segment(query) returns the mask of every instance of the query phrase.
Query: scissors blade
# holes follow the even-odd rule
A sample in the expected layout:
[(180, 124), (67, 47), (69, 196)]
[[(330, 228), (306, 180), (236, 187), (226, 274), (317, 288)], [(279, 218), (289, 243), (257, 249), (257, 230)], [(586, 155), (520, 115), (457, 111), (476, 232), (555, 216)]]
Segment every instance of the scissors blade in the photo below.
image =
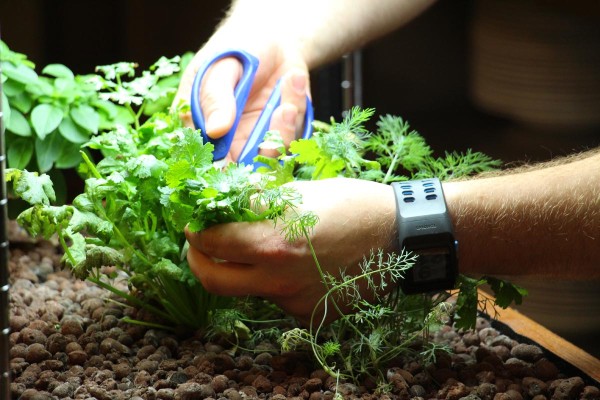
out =
[(223, 169), (228, 163), (224, 157), (223, 159), (217, 160), (213, 162), (213, 166), (218, 169)]

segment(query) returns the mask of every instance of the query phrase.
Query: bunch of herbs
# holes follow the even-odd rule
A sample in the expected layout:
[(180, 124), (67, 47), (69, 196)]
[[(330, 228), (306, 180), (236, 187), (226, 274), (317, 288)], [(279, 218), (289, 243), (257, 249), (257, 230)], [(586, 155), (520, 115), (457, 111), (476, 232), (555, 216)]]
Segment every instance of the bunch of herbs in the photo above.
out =
[[(244, 315), (231, 298), (218, 297), (206, 292), (191, 273), (185, 257), (186, 241), (182, 230), (198, 231), (215, 224), (237, 221), (273, 220), (289, 240), (306, 237), (310, 246), (310, 231), (318, 221), (314, 215), (294, 213), (302, 198), (285, 184), (298, 179), (323, 179), (340, 176), (371, 180), (384, 183), (433, 176), (455, 178), (497, 168), (500, 163), (478, 152), (448, 153), (443, 157), (435, 157), (423, 138), (400, 117), (384, 116), (377, 123), (377, 132), (371, 133), (363, 126), (374, 114), (374, 109), (353, 108), (341, 122), (316, 123), (313, 137), (292, 142), (287, 152), (278, 133), (271, 132), (262, 146), (280, 150), (280, 157), (257, 156), (262, 165), (256, 171), (250, 166), (230, 164), (223, 169), (213, 166), (213, 144), (203, 142), (199, 131), (182, 126), (177, 114), (186, 110), (184, 105), (173, 114), (158, 112), (145, 102), (165, 99), (158, 84), (164, 71), (174, 72), (175, 61), (163, 60), (152, 71), (134, 79), (134, 64), (122, 63), (98, 68), (104, 76), (97, 75), (91, 80), (101, 99), (123, 107), (132, 119), (92, 138), (84, 144), (79, 172), (86, 177), (84, 191), (69, 205), (55, 206), (52, 185), (47, 175), (20, 169), (8, 169), (7, 176), (16, 194), (33, 205), (17, 218), (34, 236), (57, 236), (65, 251), (63, 261), (77, 277), (88, 279), (157, 316), (159, 321), (131, 321), (165, 328), (208, 329), (218, 333), (243, 321), (250, 322), (256, 315)], [(388, 362), (409, 350), (409, 344), (424, 335), (450, 315), (446, 303), (449, 294), (406, 296), (397, 289), (371, 303), (362, 300), (357, 284), (362, 279), (377, 292), (377, 285), (396, 283), (414, 261), (413, 255), (376, 252), (365, 258), (360, 275), (336, 278), (323, 271), (313, 250), (316, 267), (327, 290), (319, 304), (331, 304), (334, 310), (351, 303), (355, 310), (327, 326), (317, 320), (307, 329), (293, 328), (279, 337), (285, 349), (308, 346), (325, 370), (341, 378), (358, 380), (367, 376), (383, 383), (382, 372)], [(500, 296), (499, 306), (505, 307), (512, 301), (520, 302), (524, 291), (508, 283), (485, 277), (478, 280), (461, 277), (455, 314), (458, 327), (468, 328), (474, 325), (478, 302), (476, 287), (489, 282)], [(94, 149), (102, 154), (102, 159), (95, 163), (84, 149)], [(264, 329), (255, 329), (254, 336), (268, 335)], [(151, 110), (152, 116), (143, 122), (142, 115)], [(436, 353), (429, 347), (423, 354), (431, 356)]]

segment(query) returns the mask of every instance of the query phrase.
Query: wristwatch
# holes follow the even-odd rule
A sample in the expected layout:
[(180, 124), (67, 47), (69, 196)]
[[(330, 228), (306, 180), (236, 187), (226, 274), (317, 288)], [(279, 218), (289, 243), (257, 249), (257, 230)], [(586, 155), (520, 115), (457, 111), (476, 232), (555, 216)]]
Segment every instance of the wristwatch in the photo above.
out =
[(406, 272), (406, 276), (400, 282), (401, 288), (405, 294), (411, 294), (433, 292), (454, 289), (458, 272), (458, 262), (457, 257), (458, 243), (455, 239), (453, 227), (447, 208), (441, 183), (437, 178), (392, 183), (396, 199), (396, 207), (400, 249), (413, 253), (417, 256), (415, 264)]

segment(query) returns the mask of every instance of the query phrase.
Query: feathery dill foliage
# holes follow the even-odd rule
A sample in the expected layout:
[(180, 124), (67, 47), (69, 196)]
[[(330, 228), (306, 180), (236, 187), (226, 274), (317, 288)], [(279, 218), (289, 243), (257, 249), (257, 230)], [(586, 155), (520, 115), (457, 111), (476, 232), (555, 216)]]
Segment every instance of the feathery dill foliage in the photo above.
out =
[[(400, 355), (411, 353), (409, 345), (440, 324), (449, 313), (445, 302), (449, 294), (405, 296), (396, 284), (415, 260), (411, 254), (388, 254), (375, 250), (362, 261), (360, 274), (351, 277), (342, 271), (339, 278), (323, 271), (310, 239), (312, 229), (319, 221), (314, 214), (299, 211), (300, 196), (285, 183), (301, 179), (321, 179), (343, 176), (387, 183), (425, 176), (457, 177), (490, 169), (500, 164), (479, 152), (451, 153), (442, 158), (434, 158), (424, 139), (399, 117), (385, 116), (377, 123), (377, 132), (371, 133), (363, 125), (375, 114), (373, 109), (353, 108), (341, 122), (317, 123), (312, 138), (293, 141), (287, 153), (280, 136), (272, 131), (261, 146), (279, 150), (279, 157), (256, 157), (263, 165), (255, 171), (249, 166), (231, 164), (220, 170), (213, 165), (213, 144), (203, 142), (199, 131), (183, 127), (177, 115), (164, 112), (145, 101), (158, 99), (160, 78), (174, 71), (174, 63), (164, 60), (134, 79), (134, 65), (127, 62), (98, 68), (105, 76), (94, 78), (102, 99), (116, 103), (128, 110), (132, 120), (94, 136), (81, 147), (101, 153), (101, 159), (96, 164), (84, 150), (79, 171), (86, 178), (84, 192), (75, 198), (71, 205), (53, 206), (54, 192), (48, 175), (13, 169), (7, 170), (7, 180), (13, 184), (14, 193), (33, 205), (17, 218), (33, 236), (57, 236), (64, 250), (63, 262), (77, 277), (91, 281), (121, 297), (126, 301), (155, 315), (159, 322), (135, 321), (130, 322), (165, 328), (207, 329), (210, 335), (233, 331), (239, 340), (254, 340), (279, 334), (283, 349), (300, 348), (310, 349), (320, 364), (333, 376), (357, 381), (370, 376), (383, 386), (383, 371), (388, 363)], [(306, 239), (326, 290), (313, 314), (313, 323), (309, 329), (296, 328), (280, 334), (283, 323), (279, 316), (269, 307), (242, 307), (230, 298), (219, 297), (206, 292), (190, 271), (185, 255), (186, 250), (185, 227), (194, 232), (222, 223), (271, 219), (288, 240)], [(460, 327), (473, 327), (478, 304), (476, 287), (489, 281), (501, 294), (501, 307), (513, 300), (520, 302), (523, 292), (511, 285), (483, 277), (478, 280), (461, 278), (455, 318)], [(322, 306), (326, 313), (343, 314), (340, 309), (350, 307), (352, 311), (326, 326), (315, 311)], [(368, 301), (360, 295), (359, 284), (368, 287), (372, 296)], [(434, 354), (429, 346), (423, 354), (430, 359)], [(155, 111), (143, 122), (142, 115), (150, 109)], [(248, 324), (257, 327), (253, 333), (248, 331)]]
[[(433, 156), (433, 151), (420, 134), (410, 128), (409, 124), (400, 117), (388, 115), (383, 116), (376, 122), (377, 132), (369, 132), (363, 125), (374, 115), (374, 109), (361, 109), (354, 107), (341, 122), (331, 121), (330, 125), (322, 123), (315, 124), (315, 131), (312, 139), (301, 139), (291, 143), (290, 152), (295, 155), (294, 159), (299, 165), (295, 176), (300, 179), (321, 179), (340, 176), (370, 180), (384, 183), (435, 176), (443, 180), (465, 176), (498, 168), (502, 163), (498, 160), (494, 160), (482, 153), (469, 150), (465, 153), (453, 152), (437, 158)], [(266, 163), (270, 169), (279, 169), (273, 163)], [(289, 161), (289, 157), (283, 157), (281, 161)]]
[[(509, 283), (485, 276), (477, 280), (461, 276), (458, 287), (460, 291), (455, 309), (451, 309), (446, 301), (450, 295), (446, 292), (424, 295), (403, 295), (397, 283), (414, 263), (415, 256), (408, 254), (385, 254), (380, 250), (371, 252), (361, 263), (361, 273), (352, 277), (341, 271), (338, 277), (322, 270), (317, 256), (311, 248), (317, 269), (327, 290), (316, 306), (308, 329), (294, 328), (283, 333), (280, 342), (284, 350), (311, 349), (320, 365), (333, 376), (358, 382), (367, 377), (372, 378), (383, 392), (386, 387), (385, 369), (388, 364), (402, 355), (417, 357), (433, 363), (437, 352), (445, 349), (426, 340), (429, 333), (453, 316), (457, 327), (466, 329), (474, 327), (478, 306), (482, 306), (477, 295), (477, 287), (490, 282), (502, 297), (499, 306), (506, 307), (513, 301), (520, 303), (525, 291)], [(296, 179), (321, 179), (337, 176), (374, 180), (383, 183), (436, 176), (442, 179), (457, 178), (493, 169), (501, 163), (479, 152), (447, 153), (445, 157), (435, 158), (424, 138), (415, 131), (400, 117), (385, 115), (377, 123), (377, 132), (371, 133), (362, 126), (374, 113), (373, 109), (361, 109), (353, 108), (342, 122), (318, 123), (313, 138), (293, 141), (290, 146), (291, 155), (283, 154), (275, 162), (262, 158), (265, 166), (258, 170), (279, 180), (290, 171), (296, 171)], [(336, 321), (326, 326), (324, 322), (329, 312), (340, 316)], [(416, 354), (411, 345), (424, 339), (421, 354)], [(358, 286), (367, 287), (372, 297), (367, 302)], [(310, 236), (305, 229), (304, 234), (310, 246)], [(324, 309), (324, 314), (319, 318), (317, 312)], [(342, 313), (349, 307), (353, 312)]]
[[(325, 313), (320, 319), (314, 312), (310, 327), (306, 329), (296, 328), (283, 333), (280, 340), (283, 350), (294, 350), (310, 348), (321, 366), (330, 374), (340, 379), (359, 382), (368, 377), (374, 380), (383, 392), (385, 388), (385, 371), (388, 364), (400, 356), (420, 357), (410, 346), (426, 337), (429, 330), (441, 325), (450, 315), (450, 309), (445, 301), (449, 296), (444, 293), (437, 296), (417, 295), (407, 296), (402, 293), (397, 284), (414, 262), (415, 256), (407, 253), (397, 254), (386, 254), (380, 250), (371, 252), (361, 263), (361, 274), (349, 276), (342, 272), (339, 278), (327, 273), (322, 273), (322, 278), (328, 290), (320, 300), (318, 305), (324, 307)], [(330, 312), (341, 314), (340, 318), (328, 325), (323, 324), (324, 317)], [(373, 296), (369, 301), (363, 298), (358, 285), (366, 285)], [(339, 310), (349, 306), (352, 312), (344, 314)], [(390, 292), (389, 286), (394, 287)]]

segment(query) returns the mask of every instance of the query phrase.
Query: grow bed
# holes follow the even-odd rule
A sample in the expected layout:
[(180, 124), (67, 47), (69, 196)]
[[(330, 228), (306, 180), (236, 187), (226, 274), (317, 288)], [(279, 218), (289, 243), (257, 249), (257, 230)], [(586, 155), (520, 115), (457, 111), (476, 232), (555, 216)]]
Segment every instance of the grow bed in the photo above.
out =
[[(579, 374), (590, 383), (597, 385), (600, 381), (600, 360), (556, 334), (514, 309), (510, 308), (502, 310), (496, 318), (492, 319), (486, 314), (482, 315), (490, 320), (491, 326), (495, 328), (521, 343), (527, 343), (539, 346), (545, 351), (545, 356), (560, 366), (561, 371), (575, 375)], [(484, 292), (486, 297), (490, 295)], [(493, 314), (490, 309), (489, 314)]]
[(600, 399), (598, 376), (600, 369), (597, 360), (511, 309), (503, 311), (499, 321), (479, 316), (476, 330), (458, 333), (450, 326), (444, 326), (433, 339), (447, 344), (453, 352), (439, 355), (435, 363), (425, 366), (413, 359), (401, 360), (388, 371), (389, 393), (378, 393), (368, 381), (361, 386), (335, 380), (316, 367), (309, 353), (280, 353), (276, 343), (263, 342), (256, 345), (254, 352), (242, 351), (233, 352), (224, 345), (204, 341), (200, 336), (180, 337), (165, 332), (127, 324), (120, 320), (121, 315), (136, 317), (136, 310), (111, 301), (108, 293), (89, 283), (74, 279), (69, 273), (58, 268), (60, 252), (53, 242), (12, 241), (10, 267), (12, 288), (10, 294), (12, 399), (159, 399), (163, 400), (188, 399), (333, 399), (336, 391), (344, 398), (387, 399), (472, 399), (491, 400)]

